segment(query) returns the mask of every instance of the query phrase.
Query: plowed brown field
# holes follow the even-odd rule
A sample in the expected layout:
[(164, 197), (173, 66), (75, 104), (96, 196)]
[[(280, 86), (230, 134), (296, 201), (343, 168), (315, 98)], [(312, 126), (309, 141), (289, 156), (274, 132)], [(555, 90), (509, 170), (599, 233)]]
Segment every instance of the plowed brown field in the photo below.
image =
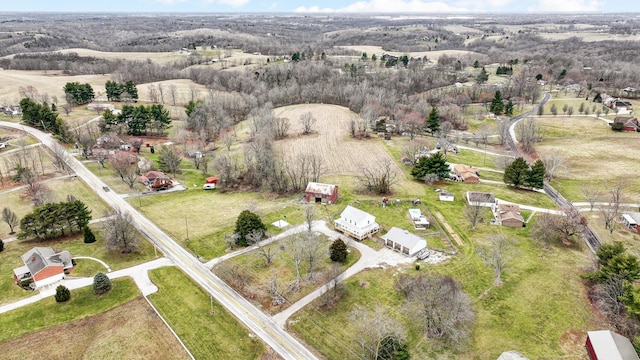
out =
[[(326, 175), (361, 175), (361, 167), (372, 168), (378, 166), (386, 160), (391, 161), (393, 168), (399, 175), (403, 173), (386, 150), (378, 138), (359, 140), (350, 138), (348, 131), (348, 125), (351, 119), (360, 120), (359, 116), (345, 107), (321, 104), (305, 104), (278, 108), (274, 110), (274, 116), (289, 118), (291, 125), (288, 138), (278, 142), (284, 154), (288, 157), (294, 154), (318, 154), (322, 156), (326, 170)], [(311, 112), (317, 121), (313, 128), (314, 133), (310, 135), (301, 135), (302, 129), (299, 120), (305, 112)]]

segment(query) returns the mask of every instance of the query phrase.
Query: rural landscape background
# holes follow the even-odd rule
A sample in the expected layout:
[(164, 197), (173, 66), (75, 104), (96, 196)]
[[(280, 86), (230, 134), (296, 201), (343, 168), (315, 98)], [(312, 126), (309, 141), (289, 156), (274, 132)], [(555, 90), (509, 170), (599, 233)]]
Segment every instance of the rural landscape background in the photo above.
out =
[[(24, 359), (49, 354), (51, 358), (256, 359), (301, 358), (301, 348), (319, 359), (493, 359), (514, 350), (531, 359), (586, 359), (586, 331), (611, 329), (640, 346), (640, 236), (624, 215), (640, 211), (640, 181), (637, 176), (640, 135), (635, 109), (640, 107), (640, 17), (636, 14), (532, 14), (449, 16), (298, 14), (202, 14), (0, 13), (0, 207), (4, 211), (0, 227), (0, 346), (6, 359)], [(70, 291), (70, 301), (56, 302), (56, 288), (28, 290), (15, 283), (13, 270), (23, 265), (22, 256), (36, 246), (70, 251), (76, 264), (64, 283), (89, 282)], [(39, 233), (20, 221), (54, 203), (83, 202), (92, 219), (83, 230), (66, 232), (66, 225)], [(360, 242), (336, 232), (333, 223), (349, 204), (376, 217), (382, 232)], [(386, 249), (382, 237), (394, 226), (425, 237), (431, 256), (424, 261)], [(496, 226), (491, 208), (468, 201), (467, 192), (491, 193), (498, 200), (519, 205), (524, 227)], [(304, 198), (308, 181), (338, 185), (339, 197), (333, 204), (307, 204)], [(138, 177), (153, 170), (163, 171), (172, 188), (158, 191)], [(460, 163), (478, 169), (479, 182), (464, 182), (448, 169)], [(240, 234), (239, 219), (255, 214), (264, 226), (261, 233)], [(111, 276), (111, 290), (96, 296), (90, 285), (98, 272)], [(416, 231), (408, 209), (420, 208), (432, 225), (428, 230)], [(345, 258), (333, 258), (336, 238), (346, 243)], [(517, 158), (525, 163), (522, 182), (512, 176)], [(70, 85), (93, 90), (90, 99), (71, 91)], [(531, 179), (536, 163), (543, 165), (544, 179)], [(444, 172), (432, 164), (420, 158), (446, 160)], [(116, 233), (122, 224), (128, 233), (125, 242)], [(442, 193), (452, 193), (454, 201), (439, 201)], [(53, 134), (41, 139), (30, 127)], [(37, 298), (34, 303), (10, 309), (11, 305)], [(201, 189), (214, 176), (215, 190)], [(262, 333), (250, 324), (267, 324)], [(87, 243), (87, 230), (96, 236)]]

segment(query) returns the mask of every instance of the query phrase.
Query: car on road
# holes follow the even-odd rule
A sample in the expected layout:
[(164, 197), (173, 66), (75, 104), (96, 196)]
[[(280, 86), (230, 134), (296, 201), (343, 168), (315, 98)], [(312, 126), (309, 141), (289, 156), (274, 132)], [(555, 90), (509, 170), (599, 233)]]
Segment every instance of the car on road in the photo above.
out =
[(110, 191), (109, 187), (105, 186), (103, 186), (103, 190), (107, 192)]

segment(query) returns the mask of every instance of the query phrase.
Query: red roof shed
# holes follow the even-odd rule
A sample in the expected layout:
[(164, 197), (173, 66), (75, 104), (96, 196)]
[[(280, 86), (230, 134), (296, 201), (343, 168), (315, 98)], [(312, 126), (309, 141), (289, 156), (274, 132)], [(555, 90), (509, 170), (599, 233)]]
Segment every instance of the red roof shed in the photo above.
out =
[(219, 181), (220, 180), (216, 177), (210, 177), (206, 178), (206, 183), (209, 184), (217, 184)]

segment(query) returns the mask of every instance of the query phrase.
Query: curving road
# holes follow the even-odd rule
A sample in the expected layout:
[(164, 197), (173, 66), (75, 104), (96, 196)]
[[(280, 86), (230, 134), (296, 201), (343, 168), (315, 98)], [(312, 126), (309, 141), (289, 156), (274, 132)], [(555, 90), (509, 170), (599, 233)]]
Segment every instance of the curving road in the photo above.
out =
[[(149, 220), (114, 192), (107, 192), (102, 190), (106, 185), (96, 176), (87, 169), (82, 163), (72, 156), (66, 156), (65, 160), (68, 166), (95, 191), (109, 205), (130, 213), (137, 229), (155, 244), (158, 248), (190, 277), (203, 288), (284, 359), (318, 359), (315, 355), (293, 337), (277, 325), (273, 320), (258, 309), (211, 272), (204, 264), (184, 249)], [(35, 137), (51, 150), (57, 143), (50, 135), (39, 130), (18, 124), (0, 121), (0, 126), (24, 131)]]

